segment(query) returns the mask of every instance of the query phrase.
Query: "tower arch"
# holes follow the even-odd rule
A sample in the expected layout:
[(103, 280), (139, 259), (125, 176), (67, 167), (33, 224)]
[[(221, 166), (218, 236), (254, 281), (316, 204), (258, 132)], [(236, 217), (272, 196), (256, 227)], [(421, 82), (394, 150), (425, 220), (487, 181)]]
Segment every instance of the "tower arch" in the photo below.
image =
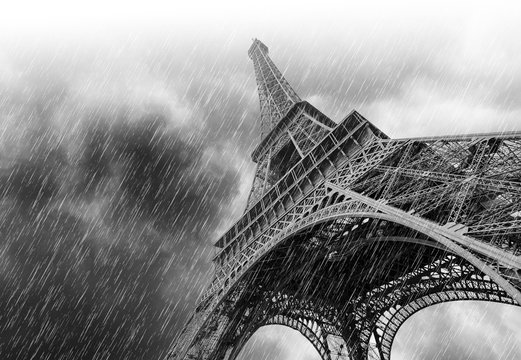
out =
[(278, 316), (304, 324), (320, 324), (321, 333), (342, 337), (352, 359), (366, 359), (374, 350), (381, 359), (388, 359), (396, 331), (414, 310), (433, 303), (465, 298), (521, 304), (521, 221), (519, 217), (521, 198), (521, 133), (491, 134), (401, 139), (391, 139), (354, 110), (337, 125), (311, 105), (299, 98), (269, 58), (267, 47), (256, 39), (248, 52), (253, 61), (259, 89), (263, 138), (251, 156), (258, 165), (244, 215), (216, 242), (215, 268), (213, 280), (169, 353), (169, 359), (222, 359), (248, 337), (251, 330)]

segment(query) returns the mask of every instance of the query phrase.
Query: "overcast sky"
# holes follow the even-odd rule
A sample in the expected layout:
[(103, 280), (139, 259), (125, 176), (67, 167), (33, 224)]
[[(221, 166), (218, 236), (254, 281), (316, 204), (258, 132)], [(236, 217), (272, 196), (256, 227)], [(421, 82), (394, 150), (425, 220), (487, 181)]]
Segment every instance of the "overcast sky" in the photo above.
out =
[[(0, 352), (10, 359), (25, 359), (35, 352), (40, 358), (129, 359), (156, 358), (164, 353), (209, 278), (212, 244), (243, 211), (254, 168), (248, 156), (259, 139), (259, 112), (253, 67), (246, 53), (253, 37), (259, 38), (269, 47), (271, 57), (299, 95), (338, 122), (354, 108), (392, 137), (420, 136), (495, 131), (521, 130), (521, 9), (513, 2), (437, 1), (427, 5), (412, 1), (300, 2), (280, 4), (276, 1), (240, 2), (193, 1), (188, 4), (153, 1), (107, 2), (29, 1), (4, 4), (0, 13), (0, 197), (0, 286)], [(393, 353), (393, 359), (521, 359), (521, 310), (510, 306), (456, 303), (437, 306), (416, 315), (399, 332)], [(317, 355), (300, 335), (280, 327), (265, 327), (255, 334), (243, 353), (243, 358), (314, 359)]]

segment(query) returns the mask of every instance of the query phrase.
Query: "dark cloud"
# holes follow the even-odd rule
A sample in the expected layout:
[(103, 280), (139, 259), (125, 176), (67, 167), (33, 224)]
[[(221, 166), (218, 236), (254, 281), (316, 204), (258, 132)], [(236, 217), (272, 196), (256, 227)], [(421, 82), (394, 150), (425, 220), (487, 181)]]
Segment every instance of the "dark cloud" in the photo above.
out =
[[(226, 209), (236, 197), (240, 177), (233, 163), (218, 161), (209, 156), (221, 141), (218, 133), (210, 142), (204, 141), (204, 118), (201, 129), (175, 126), (179, 121), (159, 103), (138, 110), (124, 102), (94, 102), (69, 95), (69, 84), (60, 82), (49, 75), (43, 78), (24, 77), (24, 86), (29, 87), (29, 94), (7, 89), (9, 101), (2, 104), (2, 113), (11, 113), (20, 127), (11, 126), (9, 117), (4, 117), (3, 159), (0, 177), (0, 239), (0, 352), (5, 359), (141, 359), (158, 358), (164, 354), (208, 279), (210, 249), (217, 227), (231, 210)], [(227, 133), (225, 123), (219, 134)]]
[[(28, 212), (39, 211), (41, 207), (48, 203), (58, 191), (59, 185), (56, 181), (53, 164), (48, 164), (57, 161), (61, 163), (60, 155), (53, 152), (49, 153), (44, 161), (38, 157), (31, 160), (21, 159), (14, 164), (9, 170), (5, 171), (0, 181), (0, 186), (3, 198), (14, 197)], [(59, 159), (52, 159), (55, 155)]]
[(173, 231), (183, 229), (187, 221), (193, 222), (194, 217), (208, 217), (214, 214), (219, 203), (235, 195), (232, 189), (239, 176), (234, 169), (214, 164), (202, 164), (202, 157), (207, 145), (199, 139), (185, 139), (184, 134), (167, 129), (168, 120), (163, 114), (148, 114), (131, 122), (121, 120), (112, 124), (102, 123), (89, 126), (85, 133), (85, 143), (79, 163), (79, 185), (76, 190), (87, 196), (100, 187), (115, 178), (119, 179), (117, 200), (112, 208), (114, 217), (138, 214), (142, 218), (153, 221), (154, 226), (163, 230)]
[[(247, 30), (222, 19), (230, 14), (220, 11), (218, 27), (194, 7), (194, 21), (200, 19), (197, 31), (156, 27), (156, 33), (122, 30), (117, 36), (107, 28), (84, 39), (61, 30), (52, 38), (6, 34), (0, 56), (0, 152), (3, 156), (0, 166), (0, 329), (0, 353), (6, 358), (125, 359), (159, 358), (165, 352), (210, 276), (210, 243), (232, 218), (240, 215), (245, 196), (243, 184), (254, 168), (247, 157), (258, 140), (258, 103), (252, 66), (246, 54), (252, 36), (257, 36), (269, 46), (272, 57), (302, 98), (324, 102), (315, 105), (338, 120), (355, 107), (384, 130), (395, 127), (391, 135), (445, 132), (462, 123), (474, 132), (484, 130), (466, 110), (489, 106), (482, 117), (496, 130), (516, 114), (500, 111), (517, 109), (515, 94), (520, 73), (513, 65), (519, 52), (505, 53), (504, 49), (516, 49), (484, 35), (477, 41), (465, 37), (475, 31), (467, 20), (468, 9), (448, 21), (443, 15), (429, 33), (415, 23), (424, 19), (410, 14), (410, 5), (398, 9), (393, 2), (387, 18), (381, 18), (371, 9), (352, 11), (348, 22), (343, 11), (327, 10), (337, 18), (318, 17), (314, 10), (297, 20), (306, 30), (282, 16), (279, 26), (251, 23), (251, 8), (244, 15)], [(301, 342), (280, 347), (272, 335), (278, 331), (265, 331), (268, 340), (247, 352), (249, 358), (275, 357), (286, 358)], [(447, 110), (435, 115), (425, 104), (447, 104)], [(274, 14), (269, 7), (262, 6), (260, 20)], [(462, 109), (447, 100), (469, 100)], [(493, 38), (498, 24), (485, 24)], [(422, 114), (432, 114), (437, 121), (425, 122)], [(490, 15), (473, 25), (481, 27)], [(455, 121), (454, 113), (467, 121)]]
[[(173, 333), (171, 326), (177, 324), (169, 314), (161, 314), (164, 309), (168, 309), (168, 302), (162, 296), (160, 289), (168, 254), (157, 250), (159, 239), (140, 239), (146, 244), (140, 257), (133, 256), (129, 249), (115, 247), (97, 247), (95, 240), (88, 236), (82, 220), (63, 212), (55, 211), (39, 215), (44, 219), (27, 219), (25, 212), (12, 209), (4, 219), (1, 226), (3, 259), (8, 261), (10, 269), (4, 269), (0, 302), (2, 309), (2, 325), (0, 329), (0, 351), (5, 359), (27, 359), (31, 358), (48, 359), (60, 358), (75, 359), (143, 358), (162, 348)], [(162, 327), (166, 327), (164, 335), (156, 331)]]

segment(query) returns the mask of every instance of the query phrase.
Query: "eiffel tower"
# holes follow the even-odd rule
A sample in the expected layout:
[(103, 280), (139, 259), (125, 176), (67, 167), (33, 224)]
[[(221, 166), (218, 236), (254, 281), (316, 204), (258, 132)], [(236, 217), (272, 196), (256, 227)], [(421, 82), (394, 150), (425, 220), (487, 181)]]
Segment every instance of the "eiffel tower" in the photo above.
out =
[(323, 360), (350, 359), (389, 359), (394, 338), (401, 325), (413, 314), (429, 306), (450, 301), (475, 300), (521, 305), (521, 132), (392, 139), (354, 110), (337, 124), (307, 102), (301, 100), (269, 57), (267, 46), (255, 38), (248, 52), (254, 66), (259, 95), (262, 140), (251, 155), (257, 167), (245, 214), (216, 242), (213, 279), (169, 352), (168, 359), (214, 359), (235, 360), (245, 344), (258, 328), (270, 324), (281, 324), (296, 330), (309, 340)]

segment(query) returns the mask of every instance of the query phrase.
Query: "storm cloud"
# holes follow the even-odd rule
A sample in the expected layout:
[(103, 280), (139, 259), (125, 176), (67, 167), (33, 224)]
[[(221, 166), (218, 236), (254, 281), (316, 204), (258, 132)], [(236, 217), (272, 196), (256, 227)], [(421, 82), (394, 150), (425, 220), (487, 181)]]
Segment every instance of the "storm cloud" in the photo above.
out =
[[(212, 243), (243, 211), (254, 169), (248, 156), (259, 140), (258, 105), (253, 69), (246, 53), (254, 36), (267, 44), (272, 58), (301, 97), (338, 121), (354, 108), (393, 137), (518, 130), (521, 113), (518, 92), (521, 83), (520, 32), (515, 9), (440, 2), (427, 6), (406, 2), (369, 2), (357, 6), (321, 5), (296, 7), (268, 1), (251, 4), (197, 4), (165, 9), (151, 2), (137, 9), (133, 4), (96, 4), (64, 14), (36, 3), (31, 13), (23, 9), (0, 14), (0, 282), (0, 352), (5, 359), (151, 359), (164, 355), (211, 276)], [(488, 321), (474, 322), (458, 317), (463, 307), (451, 304), (412, 318), (396, 342), (395, 358), (440, 358), (438, 335), (460, 323), (474, 324), (497, 339), (508, 337), (503, 353), (476, 336), (463, 336), (469, 344), (482, 343), (481, 354), (510, 358), (517, 352), (512, 324), (513, 308), (476, 307), (476, 313), (489, 313)], [(315, 358), (315, 350), (294, 332), (286, 336), (278, 326), (259, 329), (243, 352), (243, 358)], [(419, 342), (411, 343), (411, 335), (435, 316), (439, 323)], [(446, 352), (476, 355), (471, 348), (454, 346)]]
[[(200, 119), (196, 126), (182, 125), (196, 116), (187, 111), (174, 111), (158, 98), (137, 102), (124, 101), (126, 94), (106, 98), (75, 92), (73, 80), (66, 82), (50, 72), (43, 79), (39, 71), (24, 69), (24, 75), (2, 89), (3, 155), (0, 177), (1, 215), (0, 271), (1, 295), (0, 351), (5, 359), (41, 358), (100, 359), (159, 358), (166, 350), (208, 280), (211, 243), (222, 221), (235, 212), (234, 199), (238, 196), (241, 178), (237, 165), (242, 159), (224, 161), (225, 137), (230, 130), (226, 127), (213, 125), (211, 130), (205, 130), (206, 122)], [(188, 118), (176, 118), (181, 113)]]

